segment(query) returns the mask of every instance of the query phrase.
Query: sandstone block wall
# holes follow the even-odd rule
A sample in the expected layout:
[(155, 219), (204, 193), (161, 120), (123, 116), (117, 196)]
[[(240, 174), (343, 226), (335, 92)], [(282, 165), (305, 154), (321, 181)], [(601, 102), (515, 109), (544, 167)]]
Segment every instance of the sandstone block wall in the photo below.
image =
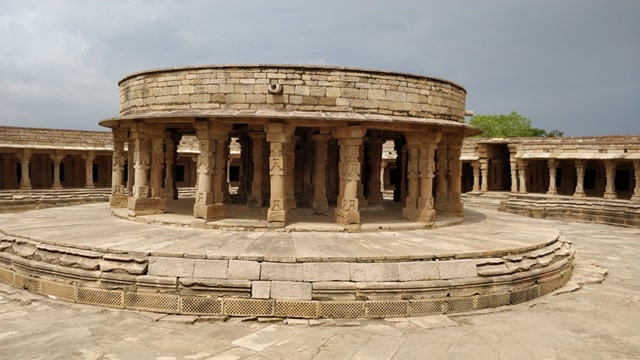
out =
[(466, 93), (465, 89), (453, 83), (438, 79), (420, 76), (377, 71), (328, 67), (273, 65), (249, 65), (245, 66), (212, 66), (157, 70), (130, 75), (120, 81), (120, 116), (181, 110), (219, 110), (224, 109), (253, 110), (267, 109), (272, 110), (316, 112), (337, 112), (417, 117), (464, 122), (464, 104)]

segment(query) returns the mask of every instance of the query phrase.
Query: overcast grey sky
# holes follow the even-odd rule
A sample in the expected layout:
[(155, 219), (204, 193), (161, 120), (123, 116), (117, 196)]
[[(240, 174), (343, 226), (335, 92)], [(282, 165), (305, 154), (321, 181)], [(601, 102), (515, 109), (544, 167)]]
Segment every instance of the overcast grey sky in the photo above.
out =
[(98, 120), (118, 115), (118, 81), (127, 74), (153, 68), (193, 65), (262, 63), (323, 64), (408, 72), (451, 80), (467, 88), (467, 108), (478, 114), (501, 114), (516, 111), (530, 118), (534, 127), (563, 130), (569, 136), (624, 134), (640, 134), (640, 0), (591, 0), (529, 1), (520, 0), (376, 1), (325, 0), (321, 1), (163, 1), (105, 0), (51, 1), (0, 0), (0, 125), (99, 130)]

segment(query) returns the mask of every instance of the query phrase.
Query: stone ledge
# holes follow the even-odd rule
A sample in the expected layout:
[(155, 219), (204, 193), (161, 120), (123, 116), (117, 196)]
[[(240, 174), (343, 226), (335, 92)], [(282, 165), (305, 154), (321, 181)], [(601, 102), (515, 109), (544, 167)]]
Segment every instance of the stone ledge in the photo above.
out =
[(0, 266), (0, 281), (41, 294), (54, 296), (67, 301), (101, 306), (175, 314), (223, 315), (232, 316), (270, 316), (300, 318), (353, 318), (357, 317), (380, 318), (399, 316), (414, 316), (432, 314), (458, 313), (518, 303), (530, 300), (564, 286), (570, 277), (571, 267), (570, 263), (552, 276), (546, 276), (540, 284), (534, 281), (510, 291), (479, 295), (447, 297), (447, 296), (416, 300), (389, 299), (380, 300), (324, 301), (317, 300), (253, 299), (180, 295), (130, 290), (94, 288), (78, 284), (68, 284), (27, 275)]

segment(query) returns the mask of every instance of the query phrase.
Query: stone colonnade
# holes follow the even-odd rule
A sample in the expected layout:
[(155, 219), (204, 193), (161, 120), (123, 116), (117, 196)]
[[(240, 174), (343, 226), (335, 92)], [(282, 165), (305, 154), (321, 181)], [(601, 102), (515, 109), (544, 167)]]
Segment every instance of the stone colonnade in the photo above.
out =
[[(640, 201), (640, 151), (633, 137), (620, 137), (613, 146), (602, 139), (597, 152), (593, 151), (594, 146), (585, 146), (585, 151), (580, 151), (580, 139), (567, 139), (564, 145), (577, 143), (578, 151), (573, 151), (578, 157), (562, 152), (562, 144), (555, 145), (558, 156), (548, 152), (554, 147), (548, 146), (543, 150), (522, 149), (527, 140), (521, 140), (521, 145), (513, 143), (501, 144), (477, 145), (478, 159), (465, 162), (469, 168), (468, 176), (473, 177), (472, 181), (463, 179), (463, 183), (474, 184), (467, 191), (481, 192), (494, 191), (509, 191), (513, 193), (541, 193), (553, 196), (558, 195), (578, 197), (600, 197), (606, 199), (625, 199), (637, 202)], [(619, 144), (628, 139), (628, 144)], [(586, 140), (594, 141), (590, 138)]]
[[(197, 181), (193, 212), (194, 217), (210, 221), (226, 218), (229, 187), (226, 176), (229, 153), (229, 143), (232, 136), (245, 139), (240, 164), (247, 164), (248, 170), (241, 170), (247, 178), (242, 180), (248, 190), (244, 201), (249, 208), (267, 206), (266, 219), (270, 228), (285, 227), (291, 209), (298, 207), (311, 207), (315, 215), (328, 215), (334, 207), (335, 222), (350, 230), (357, 230), (361, 224), (360, 210), (363, 205), (375, 206), (382, 205), (382, 145), (385, 140), (392, 139), (401, 145), (408, 161), (400, 167), (403, 179), (397, 186), (406, 186), (400, 199), (405, 205), (398, 217), (430, 226), (434, 222), (436, 211), (462, 217), (460, 178), (460, 134), (443, 132), (437, 126), (425, 131), (408, 133), (367, 129), (361, 125), (322, 127), (297, 127), (294, 122), (268, 121), (259, 126), (255, 124), (248, 126), (218, 119), (195, 119), (191, 129), (182, 128), (177, 130), (169, 125), (140, 121), (112, 129), (114, 142), (113, 153), (111, 207), (128, 208), (130, 216), (165, 213), (167, 202), (175, 199), (177, 143), (184, 134), (194, 134), (199, 151), (197, 155)], [(129, 160), (128, 181), (125, 181), (125, 165)], [(310, 144), (307, 153), (301, 150), (308, 140)], [(125, 144), (128, 144), (129, 154), (125, 154)]]
[(66, 188), (81, 188), (92, 189), (98, 187), (108, 187), (111, 180), (111, 153), (108, 149), (79, 151), (75, 150), (70, 151), (58, 148), (45, 149), (25, 147), (17, 151), (13, 149), (5, 151), (0, 147), (0, 190), (28, 190), (45, 189), (60, 190)]

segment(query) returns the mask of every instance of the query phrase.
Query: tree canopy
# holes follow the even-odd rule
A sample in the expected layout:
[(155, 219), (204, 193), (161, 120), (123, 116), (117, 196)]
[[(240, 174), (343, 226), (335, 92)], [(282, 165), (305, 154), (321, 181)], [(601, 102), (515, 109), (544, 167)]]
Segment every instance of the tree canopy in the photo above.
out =
[(530, 119), (514, 111), (507, 115), (496, 115), (492, 114), (482, 115), (476, 115), (471, 118), (469, 124), (481, 128), (484, 132), (478, 137), (491, 138), (527, 137), (560, 137), (564, 135), (563, 131), (557, 130), (548, 131), (541, 129), (532, 127)]

